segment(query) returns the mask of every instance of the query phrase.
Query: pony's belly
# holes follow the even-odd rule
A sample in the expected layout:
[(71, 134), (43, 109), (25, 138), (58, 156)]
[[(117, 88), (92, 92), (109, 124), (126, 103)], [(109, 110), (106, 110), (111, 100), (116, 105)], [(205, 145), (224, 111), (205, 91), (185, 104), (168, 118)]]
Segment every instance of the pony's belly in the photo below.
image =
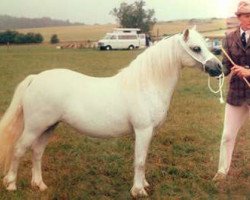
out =
[(127, 115), (126, 109), (124, 110), (124, 106), (119, 106), (118, 102), (109, 102), (104, 98), (101, 99), (103, 100), (96, 103), (94, 99), (90, 102), (88, 102), (83, 100), (77, 103), (77, 102), (68, 106), (68, 107), (64, 113), (62, 120), (70, 125), (81, 133), (94, 137), (100, 137), (104, 138), (111, 137), (116, 137), (127, 134), (132, 132), (132, 127), (130, 123), (129, 119)]
[(123, 123), (114, 121), (106, 119), (105, 121), (99, 121), (95, 120), (95, 121), (84, 120), (83, 119), (81, 123), (77, 122), (71, 122), (69, 125), (73, 126), (76, 129), (82, 134), (92, 137), (103, 138), (117, 137), (130, 134), (133, 130), (131, 126), (127, 123)]

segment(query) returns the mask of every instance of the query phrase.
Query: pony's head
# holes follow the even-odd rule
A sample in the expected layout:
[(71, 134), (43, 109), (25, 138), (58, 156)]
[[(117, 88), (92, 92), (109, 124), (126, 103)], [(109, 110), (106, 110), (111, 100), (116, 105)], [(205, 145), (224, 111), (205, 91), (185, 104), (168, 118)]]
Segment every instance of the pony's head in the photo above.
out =
[(219, 59), (215, 56), (209, 51), (206, 43), (204, 38), (196, 31), (196, 27), (193, 28), (184, 30), (182, 34), (180, 34), (179, 41), (181, 45), (183, 51), (181, 54), (181, 62), (182, 66), (186, 66), (191, 67), (197, 66), (204, 69), (204, 71), (208, 73), (211, 76), (218, 76), (222, 74), (223, 73), (222, 64)]

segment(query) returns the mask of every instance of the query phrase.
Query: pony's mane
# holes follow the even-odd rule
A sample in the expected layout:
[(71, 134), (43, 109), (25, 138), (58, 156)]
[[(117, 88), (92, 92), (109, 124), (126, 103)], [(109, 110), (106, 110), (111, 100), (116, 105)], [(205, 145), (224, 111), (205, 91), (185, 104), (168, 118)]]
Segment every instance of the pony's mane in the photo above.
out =
[(140, 54), (130, 63), (128, 67), (122, 69), (119, 74), (122, 78), (123, 84), (128, 85), (134, 88), (138, 87), (142, 87), (151, 83), (158, 84), (164, 84), (168, 77), (178, 76), (179, 73), (180, 63), (176, 63), (178, 62), (177, 55), (178, 57), (177, 47), (176, 42), (177, 44), (177, 35), (173, 36), (165, 39), (163, 39), (153, 46), (150, 47)]

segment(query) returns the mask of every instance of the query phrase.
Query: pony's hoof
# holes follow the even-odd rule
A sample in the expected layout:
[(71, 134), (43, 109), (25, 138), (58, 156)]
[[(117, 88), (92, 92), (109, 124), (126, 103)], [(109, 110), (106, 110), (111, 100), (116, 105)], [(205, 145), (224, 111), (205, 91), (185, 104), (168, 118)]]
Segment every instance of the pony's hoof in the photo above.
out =
[(6, 190), (11, 191), (16, 191), (17, 190), (16, 183), (12, 182), (13, 183), (8, 183), (10, 184), (6, 185)]
[(3, 181), (3, 185), (7, 188), (5, 189), (9, 191), (13, 191), (17, 190), (16, 183), (15, 181), (11, 182), (11, 180), (10, 182), (7, 176), (5, 177), (4, 177)]
[(132, 187), (131, 192), (131, 194), (134, 198), (139, 197), (147, 197), (148, 195), (145, 189), (144, 188), (140, 188)]
[(150, 187), (150, 186), (146, 179), (144, 181), (144, 188), (146, 188)]
[(38, 188), (41, 192), (46, 190), (48, 188), (46, 184), (42, 181), (38, 183), (34, 181), (33, 182), (32, 180), (31, 185), (33, 188)]
[(11, 183), (11, 185), (10, 183), (6, 189), (9, 191), (16, 191), (17, 189), (16, 184), (15, 183)]
[(217, 172), (213, 179), (212, 178), (213, 182), (217, 183), (220, 182), (221, 182), (225, 180), (226, 180), (226, 175), (220, 172)]
[(48, 189), (46, 188), (48, 188), (46, 184), (42, 182), (43, 183), (39, 185), (39, 190), (42, 192), (46, 190)]

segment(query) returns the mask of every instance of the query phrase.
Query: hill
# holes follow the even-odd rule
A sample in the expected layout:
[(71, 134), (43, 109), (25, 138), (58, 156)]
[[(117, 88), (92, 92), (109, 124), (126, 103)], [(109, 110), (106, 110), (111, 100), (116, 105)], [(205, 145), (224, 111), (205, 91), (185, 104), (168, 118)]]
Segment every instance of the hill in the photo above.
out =
[(155, 25), (153, 30), (152, 33), (156, 36), (157, 34), (161, 36), (164, 35), (170, 35), (181, 32), (182, 31), (186, 28), (190, 28), (196, 25), (199, 32), (200, 31), (205, 36), (209, 36), (210, 31), (211, 32), (216, 32), (216, 34), (220, 35), (224, 35), (225, 31), (227, 28), (226, 19), (223, 19), (216, 18), (212, 19), (196, 19), (184, 20), (172, 21), (164, 22), (160, 22)]
[(101, 38), (108, 32), (112, 31), (117, 26), (113, 24), (108, 24), (104, 25), (86, 25), (70, 26), (50, 27), (35, 28), (21, 29), (16, 30), (21, 33), (26, 33), (30, 32), (41, 33), (43, 36), (45, 40), (44, 39), (45, 42), (49, 42), (50, 38), (53, 34), (57, 34), (61, 42), (68, 42), (81, 41), (90, 40), (95, 41)]
[(66, 20), (66, 21), (54, 19), (48, 18), (50, 17), (36, 18), (31, 18), (21, 17), (23, 18), (14, 17), (6, 15), (0, 15), (0, 30), (12, 30), (26, 28), (33, 28), (48, 27), (67, 26), (79, 25), (83, 25), (83, 23), (71, 23), (70, 21)]
[[(113, 28), (117, 27), (119, 25), (111, 24), (104, 24), (100, 25), (96, 24), (97, 25), (86, 25), (70, 26), (50, 27), (34, 28), (22, 29), (18, 29), (19, 32), (24, 33), (33, 32), (40, 33), (44, 36), (45, 42), (48, 42), (52, 34), (57, 34), (61, 42), (83, 41), (86, 40), (93, 40), (95, 41), (101, 38), (108, 32), (112, 32)], [(159, 37), (166, 35), (171, 35), (182, 31), (186, 28), (190, 28), (194, 25), (197, 25), (197, 29), (202, 32), (204, 36), (210, 36), (211, 34), (214, 36), (224, 36), (226, 29), (226, 19), (208, 19), (204, 20), (183, 20), (163, 22), (158, 22), (154, 27), (152, 31), (152, 35), (155, 36), (159, 35)]]

